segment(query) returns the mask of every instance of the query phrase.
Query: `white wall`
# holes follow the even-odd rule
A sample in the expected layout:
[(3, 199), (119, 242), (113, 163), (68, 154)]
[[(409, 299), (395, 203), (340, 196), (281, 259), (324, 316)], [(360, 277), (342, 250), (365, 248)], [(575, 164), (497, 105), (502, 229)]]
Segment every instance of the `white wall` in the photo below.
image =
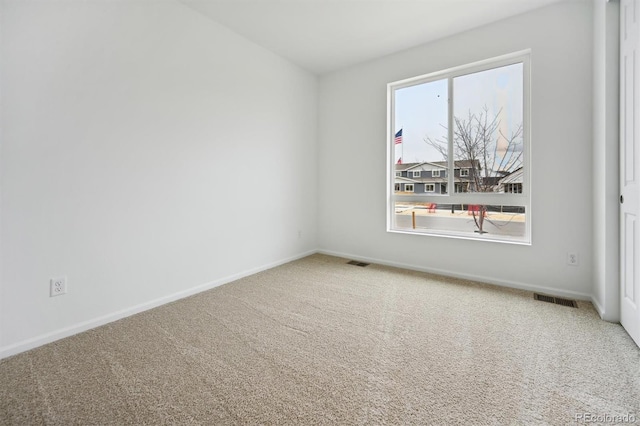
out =
[[(176, 2), (45, 2), (10, 0), (2, 3), (2, 56), (1, 209), (2, 278), (0, 290), (0, 358), (43, 343), (301, 255), (316, 248), (316, 157), (317, 78)], [(67, 275), (69, 294), (49, 298), (49, 277)]]
[[(501, 284), (548, 292), (559, 295), (589, 299), (592, 291), (592, 216), (593, 201), (591, 171), (592, 159), (592, 2), (577, 1), (551, 6), (461, 34), (324, 76), (320, 80), (319, 155), (319, 244), (322, 251), (473, 278)], [(532, 48), (532, 246), (526, 246), (390, 233), (385, 232), (386, 194), (386, 84), (391, 82), (521, 50)], [(579, 252), (580, 265), (576, 267), (566, 265), (567, 251)]]
[(593, 303), (603, 319), (616, 322), (620, 320), (619, 293), (619, 209), (618, 205), (619, 187), (619, 153), (618, 149), (619, 121), (619, 3), (605, 0), (594, 0), (594, 42), (593, 67), (594, 71), (593, 108), (593, 180), (594, 196), (593, 205), (594, 217), (593, 268)]

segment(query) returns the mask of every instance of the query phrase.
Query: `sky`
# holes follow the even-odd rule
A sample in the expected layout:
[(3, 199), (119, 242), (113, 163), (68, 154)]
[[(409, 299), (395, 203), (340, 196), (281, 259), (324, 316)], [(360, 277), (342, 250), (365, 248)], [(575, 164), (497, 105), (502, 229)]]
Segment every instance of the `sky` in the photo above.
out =
[[(403, 143), (394, 146), (396, 163), (401, 156), (403, 163), (430, 161), (443, 161), (442, 155), (425, 142), (426, 138), (438, 139), (447, 137), (447, 113), (448, 79), (443, 79), (395, 90), (395, 102), (394, 133), (403, 128)], [(506, 135), (512, 134), (523, 119), (523, 65), (519, 63), (454, 78), (454, 117), (467, 117), (470, 111), (474, 113), (479, 112), (486, 104), (491, 119), (502, 108), (500, 115), (501, 129)]]

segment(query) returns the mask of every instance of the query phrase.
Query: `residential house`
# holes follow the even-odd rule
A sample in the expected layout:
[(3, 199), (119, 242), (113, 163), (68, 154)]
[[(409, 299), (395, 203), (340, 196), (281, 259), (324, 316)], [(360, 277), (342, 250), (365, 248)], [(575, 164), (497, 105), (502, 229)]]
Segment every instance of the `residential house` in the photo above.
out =
[[(448, 190), (447, 186), (448, 182), (448, 164), (444, 161), (437, 162), (426, 162), (416, 163), (396, 164), (395, 169), (394, 191), (421, 194), (447, 194)], [(460, 160), (454, 162), (454, 184), (456, 193), (469, 192), (474, 188), (473, 171), (473, 162), (469, 160)], [(481, 170), (480, 163), (476, 159), (475, 164), (475, 170)]]
[(521, 167), (503, 177), (499, 180), (497, 188), (497, 192), (506, 193), (522, 193), (523, 189), (523, 168)]

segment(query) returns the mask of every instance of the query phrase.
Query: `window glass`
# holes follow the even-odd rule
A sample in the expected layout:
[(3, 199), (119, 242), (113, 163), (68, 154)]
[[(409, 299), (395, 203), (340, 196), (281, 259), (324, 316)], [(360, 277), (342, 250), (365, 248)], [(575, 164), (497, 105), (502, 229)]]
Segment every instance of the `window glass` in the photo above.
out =
[[(399, 179), (394, 183), (401, 183), (416, 179), (425, 178), (421, 176), (420, 170), (428, 170), (428, 167), (422, 167), (418, 170), (412, 170), (407, 174), (408, 170), (424, 163), (438, 163), (444, 170), (447, 165), (438, 149), (428, 144), (425, 138), (428, 134), (439, 140), (447, 138), (447, 129), (441, 125), (447, 121), (448, 109), (448, 79), (417, 84), (395, 90), (395, 126), (393, 142), (394, 148), (394, 173)], [(396, 175), (400, 172), (401, 176)]]
[[(527, 129), (529, 52), (524, 52), (389, 84), (390, 160), (392, 183), (388, 214), (388, 230), (488, 239), (502, 241), (530, 242), (528, 158), (529, 144)], [(410, 220), (411, 227), (406, 227), (406, 211), (419, 218)], [(451, 221), (465, 216), (466, 221)]]

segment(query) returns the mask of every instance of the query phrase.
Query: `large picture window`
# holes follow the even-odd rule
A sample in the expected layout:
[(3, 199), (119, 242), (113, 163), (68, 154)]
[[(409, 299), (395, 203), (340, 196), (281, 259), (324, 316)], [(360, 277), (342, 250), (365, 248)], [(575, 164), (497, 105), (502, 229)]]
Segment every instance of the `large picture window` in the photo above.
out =
[[(529, 244), (531, 236), (529, 106), (529, 51), (513, 54), (389, 84), (388, 89), (389, 106), (388, 215), (388, 231), (404, 232)], [(423, 186), (424, 192), (409, 192), (406, 187)], [(416, 173), (417, 169), (428, 173)], [(449, 192), (447, 187), (456, 189)]]

